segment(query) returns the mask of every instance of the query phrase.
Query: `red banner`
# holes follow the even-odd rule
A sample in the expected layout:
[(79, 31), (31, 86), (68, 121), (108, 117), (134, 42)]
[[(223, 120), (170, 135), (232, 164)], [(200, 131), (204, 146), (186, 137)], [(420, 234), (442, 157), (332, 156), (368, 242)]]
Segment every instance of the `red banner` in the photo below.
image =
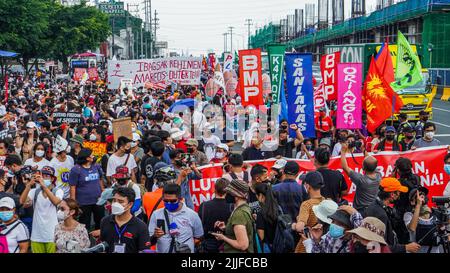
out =
[(240, 89), (242, 101), (242, 106), (254, 105), (257, 106), (264, 104), (263, 99), (262, 72), (261, 53), (261, 49), (257, 49), (245, 50), (239, 50), (239, 57)]
[(91, 81), (95, 81), (99, 80), (99, 78), (98, 71), (96, 67), (93, 67), (88, 69), (89, 80)]
[[(403, 157), (410, 159), (412, 161), (413, 173), (417, 174), (420, 178), (421, 184), (429, 189), (429, 206), (432, 206), (432, 196), (442, 196), (445, 187), (450, 178), (444, 171), (444, 158), (448, 152), (447, 147), (442, 146), (438, 147), (422, 148), (415, 151), (401, 152), (380, 152), (377, 154), (373, 154), (378, 161), (378, 170), (384, 178), (391, 176), (393, 171), (395, 162), (398, 158)], [(203, 177), (201, 180), (194, 180), (190, 181), (190, 188), (193, 202), (196, 211), (202, 202), (212, 199), (214, 194), (214, 182), (223, 175), (222, 164), (215, 164), (200, 167)], [(350, 168), (357, 172), (362, 173), (362, 164), (364, 157), (362, 154), (354, 154), (354, 159), (348, 154), (347, 161)], [(312, 161), (306, 160), (295, 160), (300, 166), (300, 175), (315, 169)], [(356, 186), (352, 184), (348, 176), (344, 174), (346, 180), (349, 187), (349, 194), (345, 197), (349, 202), (353, 201)], [(329, 168), (342, 171), (341, 166), (340, 157), (333, 157), (330, 161)], [(246, 161), (251, 165), (258, 163), (270, 169), (276, 160), (274, 159), (260, 161)]]
[(337, 83), (337, 64), (340, 63), (340, 52), (335, 52), (335, 53), (323, 55), (321, 59), (320, 66), (321, 71), (322, 75), (322, 80), (324, 84), (324, 88), (327, 100), (337, 100), (337, 92), (338, 88)]

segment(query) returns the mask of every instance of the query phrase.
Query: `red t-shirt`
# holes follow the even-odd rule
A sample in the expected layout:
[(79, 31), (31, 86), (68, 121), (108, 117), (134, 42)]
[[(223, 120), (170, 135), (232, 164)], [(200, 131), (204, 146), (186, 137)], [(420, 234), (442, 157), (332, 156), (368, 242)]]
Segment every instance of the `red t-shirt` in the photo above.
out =
[(182, 140), (178, 142), (175, 146), (177, 149), (182, 149), (185, 153), (187, 152), (187, 148), (185, 144), (187, 140)]
[[(389, 143), (386, 141), (385, 140), (384, 149), (383, 151), (393, 151), (393, 143)], [(378, 142), (374, 148), (374, 150), (378, 150), (379, 144)], [(398, 145), (399, 149), (399, 151), (402, 151), (402, 149), (401, 145)]]
[(333, 124), (332, 119), (328, 116), (326, 116), (322, 118), (322, 122), (320, 123), (319, 117), (316, 117), (315, 119), (315, 123), (316, 127), (317, 127), (325, 131), (329, 131), (333, 126)]

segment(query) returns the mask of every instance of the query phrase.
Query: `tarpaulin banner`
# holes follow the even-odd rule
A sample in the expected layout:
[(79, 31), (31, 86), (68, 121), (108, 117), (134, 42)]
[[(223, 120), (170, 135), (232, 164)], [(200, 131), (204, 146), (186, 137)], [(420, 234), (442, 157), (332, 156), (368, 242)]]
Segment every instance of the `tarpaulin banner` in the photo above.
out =
[[(312, 53), (289, 53), (285, 55), (286, 71), (286, 76), (288, 96), (288, 100), (289, 124), (296, 124), (300, 129), (305, 137), (311, 138), (315, 138), (314, 117), (314, 94), (312, 80)], [(295, 137), (297, 133), (290, 129), (290, 136)]]
[(98, 71), (96, 67), (93, 67), (88, 69), (89, 80), (91, 81), (95, 81), (99, 80), (99, 78)]
[(361, 92), (362, 88), (362, 71), (363, 67), (362, 63), (345, 63), (341, 64), (338, 64), (338, 98), (337, 121), (337, 129), (360, 129), (362, 124), (362, 96)]
[[(444, 171), (444, 159), (448, 151), (446, 146), (438, 146), (440, 147), (421, 148), (414, 151), (400, 152), (380, 152), (377, 154), (372, 154), (378, 161), (378, 170), (383, 177), (390, 177), (393, 173), (395, 161), (401, 157), (407, 158), (411, 160), (413, 173), (417, 174), (420, 178), (421, 184), (429, 189), (429, 205), (432, 206), (432, 196), (442, 196), (445, 187), (450, 178)], [(196, 211), (202, 202), (210, 200), (214, 197), (214, 182), (223, 176), (223, 164), (215, 164), (198, 167), (202, 174), (202, 180), (190, 180), (190, 188), (193, 202)], [(364, 157), (362, 154), (354, 154), (354, 160), (351, 155), (347, 155), (347, 161), (350, 168), (356, 172), (363, 173), (362, 168), (362, 164)], [(298, 163), (300, 167), (300, 171), (299, 176), (307, 172), (315, 169), (312, 161), (308, 160), (296, 160), (285, 158), (289, 161), (294, 161)], [(350, 202), (353, 202), (356, 186), (352, 184), (348, 176), (344, 174), (349, 190), (348, 194), (344, 198)], [(329, 168), (331, 169), (342, 171), (340, 157), (334, 157), (330, 159)], [(246, 161), (247, 164), (253, 165), (259, 163), (270, 169), (277, 159), (270, 159), (262, 161)]]
[(240, 75), (239, 79), (241, 96), (242, 100), (242, 106), (254, 105), (257, 106), (264, 104), (263, 98), (261, 60), (261, 49), (257, 49), (245, 50), (239, 50), (239, 69)]
[(107, 143), (99, 142), (88, 141), (84, 141), (83, 143), (83, 147), (86, 148), (88, 148), (92, 150), (94, 156), (95, 156), (98, 158), (100, 158), (107, 153)]
[(268, 47), (269, 65), (269, 69), (271, 80), (272, 102), (274, 104), (280, 103), (280, 91), (283, 86), (282, 85), (284, 81), (283, 74), (285, 47), (284, 45), (272, 45)]
[(337, 84), (338, 86), (337, 77), (338, 77), (337, 72), (337, 64), (340, 63), (340, 52), (335, 52), (335, 53), (323, 55), (321, 59), (320, 66), (321, 71), (322, 75), (322, 80), (324, 83), (324, 87), (326, 95), (327, 100), (337, 100)]
[(223, 71), (229, 71), (233, 69), (233, 63), (234, 59), (233, 58), (233, 54), (229, 53), (224, 53), (224, 66)]
[(202, 66), (202, 58), (186, 57), (172, 57), (170, 58), (144, 59), (133, 60), (111, 61), (108, 62), (108, 88), (113, 89), (119, 88), (121, 78), (122, 79), (132, 79), (133, 86), (137, 88), (144, 86), (146, 82), (157, 83), (163, 82), (167, 83), (172, 82), (182, 85), (200, 85), (200, 78)]
[(84, 68), (74, 68), (74, 72), (73, 79), (75, 81), (80, 81), (82, 80), (85, 73), (86, 73), (86, 69)]
[(326, 108), (326, 100), (324, 90), (324, 85), (322, 81), (318, 87), (314, 88), (314, 112), (318, 113), (321, 108)]

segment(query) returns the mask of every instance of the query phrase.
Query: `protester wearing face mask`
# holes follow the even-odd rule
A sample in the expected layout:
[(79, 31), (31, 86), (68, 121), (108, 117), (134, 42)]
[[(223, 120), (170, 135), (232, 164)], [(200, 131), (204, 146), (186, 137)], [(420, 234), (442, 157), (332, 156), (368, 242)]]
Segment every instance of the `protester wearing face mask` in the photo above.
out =
[(424, 132), (424, 126), (428, 121), (429, 117), (429, 113), (423, 110), (419, 112), (419, 120), (414, 128), (416, 132), (416, 139), (418, 139), (422, 137)]
[[(31, 237), (31, 247), (33, 253), (54, 253), (56, 249), (54, 242), (54, 234), (55, 228), (58, 223), (57, 216), (57, 207), (61, 201), (64, 194), (61, 189), (55, 189), (54, 185), (56, 181), (55, 170), (51, 167), (45, 166), (40, 173), (35, 173), (30, 181), (26, 185), (25, 189), (21, 195), (20, 199), (20, 203), (25, 207), (33, 206), (34, 210)], [(40, 185), (33, 189), (30, 188), (36, 184)]]
[(374, 150), (373, 150), (375, 153), (379, 151), (402, 151), (402, 147), (397, 141), (395, 135), (396, 137), (396, 131), (394, 127), (393, 126), (390, 126), (386, 127), (385, 139), (381, 140), (381, 142), (375, 145)]
[(441, 145), (441, 143), (438, 139), (434, 138), (436, 131), (436, 126), (435, 124), (431, 122), (427, 122), (423, 127), (423, 132), (424, 134), (422, 138), (416, 140), (412, 146), (411, 150), (415, 150), (417, 148), (430, 147), (437, 146)]
[(79, 153), (83, 147), (83, 144), (84, 140), (82, 136), (78, 135), (74, 135), (74, 137), (69, 140), (70, 142), (71, 151), (70, 151), (69, 155), (74, 159), (76, 159)]
[[(301, 145), (300, 147), (300, 151), (298, 151), (296, 155), (296, 159), (310, 159), (314, 157), (314, 147), (312, 142), (310, 139), (306, 139)], [(327, 138), (325, 138), (321, 140), (322, 146), (324, 140), (330, 140)]]
[(143, 148), (140, 147), (141, 139), (140, 135), (136, 133), (133, 133), (133, 138), (131, 144), (131, 153), (135, 158), (136, 163), (139, 167), (139, 165), (145, 153), (144, 152)]
[(273, 151), (273, 156), (278, 156), (290, 158), (293, 158), (293, 150), (302, 143), (304, 139), (302, 134), (297, 125), (296, 124), (292, 124), (289, 128), (295, 132), (296, 132), (296, 137), (293, 141), (288, 139), (289, 135), (289, 130), (280, 130), (279, 133), (279, 141), (278, 146), (274, 152)]
[(146, 224), (131, 213), (131, 209), (136, 197), (135, 193), (132, 189), (124, 187), (119, 187), (113, 191), (113, 202), (111, 206), (113, 214), (102, 219), (100, 227), (100, 240), (108, 243), (109, 247), (107, 252), (114, 253), (138, 253), (138, 252), (150, 249), (150, 239)]
[(415, 132), (413, 128), (411, 127), (406, 127), (403, 129), (403, 133), (404, 137), (399, 143), (400, 146), (402, 151), (407, 151), (411, 149), (414, 143), (415, 139)]
[(24, 223), (19, 219), (16, 213), (16, 207), (15, 203), (13, 199), (9, 197), (4, 197), (0, 199), (0, 224), (4, 226), (0, 230), (0, 236), (4, 236), (5, 240), (0, 243), (0, 249), (2, 249), (1, 253), (27, 253), (30, 243), (30, 238), (28, 229)]
[(386, 178), (383, 178), (380, 183), (380, 189), (376, 199), (362, 214), (366, 217), (375, 217), (382, 221), (386, 227), (386, 231), (384, 237), (392, 252), (395, 253), (401, 253), (410, 252), (415, 253), (420, 250), (420, 245), (414, 242), (407, 244), (399, 244), (396, 239), (396, 235), (393, 228), (396, 223), (397, 219), (402, 219), (403, 216), (397, 215), (397, 211), (390, 206), (400, 197), (400, 192), (406, 193), (409, 189), (403, 185), (395, 178), (390, 177)]
[(310, 230), (310, 232), (313, 242), (311, 253), (350, 253), (351, 237), (346, 232), (353, 228), (357, 228), (361, 225), (363, 218), (361, 214), (352, 207), (347, 205), (343, 205), (333, 214), (328, 217), (328, 223), (330, 224), (328, 232), (323, 237), (323, 228), (320, 224)]
[(286, 166), (287, 162), (286, 160), (282, 159), (278, 159), (272, 167), (269, 176), (270, 181), (271, 179), (271, 184), (274, 185), (275, 185), (282, 182), (284, 178), (284, 167)]
[(182, 252), (187, 253), (194, 253), (194, 245), (199, 243), (200, 239), (203, 235), (203, 227), (200, 219), (197, 213), (185, 205), (182, 201), (181, 192), (181, 188), (179, 185), (170, 183), (165, 185), (163, 189), (163, 196), (164, 208), (155, 210), (152, 215), (149, 222), (148, 231), (151, 237), (152, 244), (156, 244), (156, 249), (158, 253), (178, 253)]
[(265, 151), (262, 149), (264, 140), (258, 136), (254, 136), (251, 141), (251, 145), (242, 152), (242, 154), (244, 161), (249, 160), (259, 160), (271, 158), (273, 157), (273, 152), (271, 151)]
[(347, 232), (347, 233), (351, 234), (351, 240), (350, 253), (361, 253), (365, 254), (370, 253), (389, 253), (391, 252), (384, 238), (386, 230), (386, 226), (383, 222), (378, 219), (374, 217), (365, 217), (360, 226)]
[(191, 138), (186, 141), (186, 150), (189, 155), (194, 159), (196, 164), (200, 166), (205, 165), (209, 163), (208, 158), (204, 153), (198, 150), (199, 144), (199, 143), (196, 139), (192, 138)]
[(199, 146), (204, 152), (207, 157), (208, 161), (210, 161), (215, 157), (216, 149), (215, 149), (221, 142), (220, 138), (215, 134), (216, 130), (215, 126), (208, 122), (204, 124), (203, 131), (203, 136), (202, 134), (201, 139), (199, 142)]
[(111, 177), (115, 172), (117, 167), (122, 165), (127, 167), (130, 173), (132, 181), (137, 184), (136, 174), (136, 170), (137, 166), (134, 155), (131, 154), (131, 146), (132, 140), (126, 137), (122, 136), (118, 138), (117, 145), (117, 151), (111, 155), (108, 161), (107, 170), (106, 177), (107, 175), (108, 182), (111, 182)]
[(123, 166), (119, 166), (118, 168), (117, 166), (116, 173), (111, 177), (113, 178), (115, 182), (112, 186), (112, 188), (123, 187), (125, 187), (133, 189), (135, 193), (136, 197), (132, 208), (131, 209), (131, 213), (140, 219), (144, 219), (142, 212), (141, 206), (142, 202), (141, 197), (141, 190), (139, 186), (131, 181), (129, 173), (127, 167)]
[(346, 174), (350, 177), (351, 181), (356, 185), (356, 189), (355, 194), (353, 205), (360, 213), (371, 204), (375, 199), (378, 193), (379, 188), (379, 184), (381, 180), (382, 176), (377, 170), (377, 166), (378, 164), (377, 159), (372, 156), (369, 156), (367, 152), (364, 150), (365, 157), (363, 161), (363, 168), (364, 174), (361, 174), (350, 169), (348, 165), (346, 155), (348, 152), (348, 144), (343, 144), (342, 148), (341, 157), (341, 165)]
[(226, 163), (228, 160), (229, 147), (225, 144), (220, 144), (215, 147), (215, 156), (211, 159), (211, 163)]
[(56, 245), (56, 253), (79, 253), (82, 249), (86, 249), (90, 246), (90, 242), (88, 234), (85, 225), (81, 224), (76, 220), (81, 211), (76, 201), (72, 199), (68, 198), (63, 200), (58, 207), (57, 216), (59, 223), (55, 229), (55, 236), (54, 241)]
[(71, 156), (67, 155), (70, 150), (70, 146), (68, 146), (68, 141), (61, 137), (59, 135), (56, 139), (54, 152), (56, 153), (56, 157), (52, 158), (50, 162), (50, 166), (56, 170), (57, 184), (56, 188), (61, 188), (64, 192), (64, 198), (68, 198), (70, 195), (70, 185), (68, 184), (70, 171), (74, 166), (74, 160)]
[(82, 213), (79, 218), (80, 223), (84, 223), (88, 230), (91, 230), (91, 217), (94, 216), (95, 229), (99, 228), (101, 219), (104, 215), (104, 207), (96, 205), (104, 186), (102, 180), (103, 173), (100, 165), (95, 164), (92, 150), (83, 148), (79, 153), (76, 164), (70, 171), (69, 176), (70, 194), (70, 198), (76, 200), (80, 206)]
[[(444, 170), (446, 174), (450, 177), (450, 153), (446, 155), (444, 159)], [(450, 196), (450, 181), (448, 181), (443, 193), (444, 196)]]
[(45, 147), (44, 143), (40, 142), (34, 146), (33, 150), (34, 156), (30, 158), (25, 161), (24, 166), (30, 166), (34, 169), (36, 170), (40, 170), (45, 166), (49, 166), (50, 162), (46, 159), (45, 158)]

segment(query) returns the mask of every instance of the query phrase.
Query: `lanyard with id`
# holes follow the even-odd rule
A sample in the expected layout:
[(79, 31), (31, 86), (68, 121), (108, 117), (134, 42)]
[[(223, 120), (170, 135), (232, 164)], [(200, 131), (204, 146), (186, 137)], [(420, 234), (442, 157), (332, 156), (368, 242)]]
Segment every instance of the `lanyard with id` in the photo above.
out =
[(121, 243), (121, 238), (125, 231), (127, 227), (128, 223), (122, 228), (124, 229), (120, 230), (116, 223), (114, 226), (115, 230), (119, 238), (119, 242), (114, 245), (114, 253), (125, 253), (125, 248), (126, 244), (125, 243)]

